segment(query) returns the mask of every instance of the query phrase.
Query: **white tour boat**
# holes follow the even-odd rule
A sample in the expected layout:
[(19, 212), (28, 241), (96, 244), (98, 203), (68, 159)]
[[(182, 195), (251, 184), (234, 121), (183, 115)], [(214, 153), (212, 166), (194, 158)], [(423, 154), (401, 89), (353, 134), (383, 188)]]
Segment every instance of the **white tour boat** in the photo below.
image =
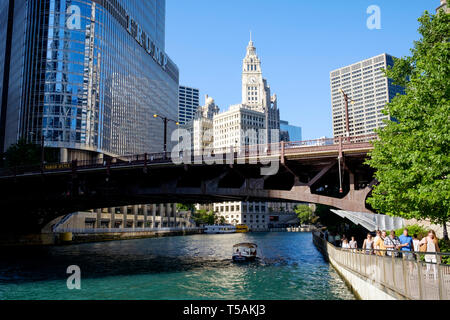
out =
[(210, 234), (223, 234), (236, 233), (236, 227), (233, 225), (206, 225), (204, 231), (205, 233)]

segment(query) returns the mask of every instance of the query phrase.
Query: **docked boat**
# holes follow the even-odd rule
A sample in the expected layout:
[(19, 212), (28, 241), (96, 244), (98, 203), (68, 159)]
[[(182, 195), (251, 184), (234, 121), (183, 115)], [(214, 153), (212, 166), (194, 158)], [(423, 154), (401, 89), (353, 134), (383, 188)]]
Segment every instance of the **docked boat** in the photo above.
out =
[(204, 231), (205, 233), (210, 234), (224, 234), (235, 233), (236, 231), (236, 227), (232, 225), (206, 225)]
[(243, 224), (240, 224), (236, 226), (236, 232), (239, 233), (245, 233), (249, 232), (249, 229), (247, 225)]
[(257, 245), (253, 243), (241, 243), (233, 246), (233, 256), (232, 254), (233, 261), (239, 262), (244, 261), (253, 261), (256, 259), (257, 255)]

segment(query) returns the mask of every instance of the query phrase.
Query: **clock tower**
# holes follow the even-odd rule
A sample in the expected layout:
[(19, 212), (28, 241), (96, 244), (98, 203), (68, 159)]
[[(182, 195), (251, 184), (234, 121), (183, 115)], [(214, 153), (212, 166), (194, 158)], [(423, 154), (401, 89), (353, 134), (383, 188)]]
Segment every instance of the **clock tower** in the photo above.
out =
[(261, 66), (261, 62), (259, 58), (256, 53), (256, 49), (252, 40), (251, 39), (247, 47), (247, 52), (245, 57), (243, 61), (242, 78), (242, 104), (247, 106), (252, 109), (256, 109), (263, 110), (267, 100), (266, 92), (265, 87), (265, 82), (262, 76)]

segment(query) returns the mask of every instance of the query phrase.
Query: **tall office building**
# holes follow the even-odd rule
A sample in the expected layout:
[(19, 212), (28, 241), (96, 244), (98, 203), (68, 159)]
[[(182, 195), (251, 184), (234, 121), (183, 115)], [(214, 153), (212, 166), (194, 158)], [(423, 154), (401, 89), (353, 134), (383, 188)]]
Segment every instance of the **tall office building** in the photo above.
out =
[[(163, 147), (163, 122), (153, 118), (154, 113), (174, 119), (178, 119), (179, 70), (165, 53), (165, 0), (73, 0), (69, 1), (55, 0), (1, 0), (0, 5), (0, 22), (5, 27), (0, 30), (0, 74), (3, 80), (1, 95), (0, 134), (0, 153), (22, 138), (39, 144), (43, 136), (46, 147), (59, 151), (61, 161), (92, 159), (150, 152), (160, 152)], [(169, 130), (176, 130), (175, 124), (170, 124)]]
[(282, 121), (284, 120), (280, 121), (280, 139), (281, 141), (290, 142), (295, 142), (302, 141), (302, 128), (298, 126), (290, 125), (288, 121)]
[(384, 120), (389, 120), (390, 117), (381, 113), (387, 103), (391, 101), (398, 93), (403, 93), (403, 88), (393, 84), (392, 80), (385, 77), (382, 70), (394, 65), (394, 57), (387, 54), (382, 54), (371, 58), (330, 72), (333, 129), (333, 133), (335, 137), (346, 136), (346, 120), (345, 101), (341, 89), (355, 104), (349, 102), (348, 109), (350, 136), (371, 134), (376, 129), (384, 126)]
[(199, 106), (199, 89), (192, 88), (184, 86), (179, 86), (179, 115), (178, 120), (180, 124), (184, 124), (195, 118), (196, 113)]

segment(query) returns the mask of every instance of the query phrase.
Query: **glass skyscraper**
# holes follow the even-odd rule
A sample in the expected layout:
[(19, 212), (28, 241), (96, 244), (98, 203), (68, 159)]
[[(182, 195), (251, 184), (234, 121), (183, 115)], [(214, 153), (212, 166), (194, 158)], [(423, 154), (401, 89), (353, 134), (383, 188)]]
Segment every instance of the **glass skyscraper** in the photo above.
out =
[(302, 128), (298, 126), (290, 125), (288, 121), (280, 121), (280, 132), (281, 140), (287, 142), (295, 142), (302, 141)]
[[(0, 147), (2, 152), (21, 138), (37, 143), (44, 137), (45, 146), (61, 150), (61, 160), (92, 159), (100, 155), (113, 156), (159, 152), (163, 150), (163, 122), (152, 117), (154, 113), (174, 119), (178, 119), (178, 95), (179, 73), (178, 68), (165, 53), (165, 0), (0, 0), (0, 22), (7, 27), (0, 30), (0, 75), (3, 79), (1, 89)], [(176, 129), (174, 124), (169, 127), (169, 131)]]

